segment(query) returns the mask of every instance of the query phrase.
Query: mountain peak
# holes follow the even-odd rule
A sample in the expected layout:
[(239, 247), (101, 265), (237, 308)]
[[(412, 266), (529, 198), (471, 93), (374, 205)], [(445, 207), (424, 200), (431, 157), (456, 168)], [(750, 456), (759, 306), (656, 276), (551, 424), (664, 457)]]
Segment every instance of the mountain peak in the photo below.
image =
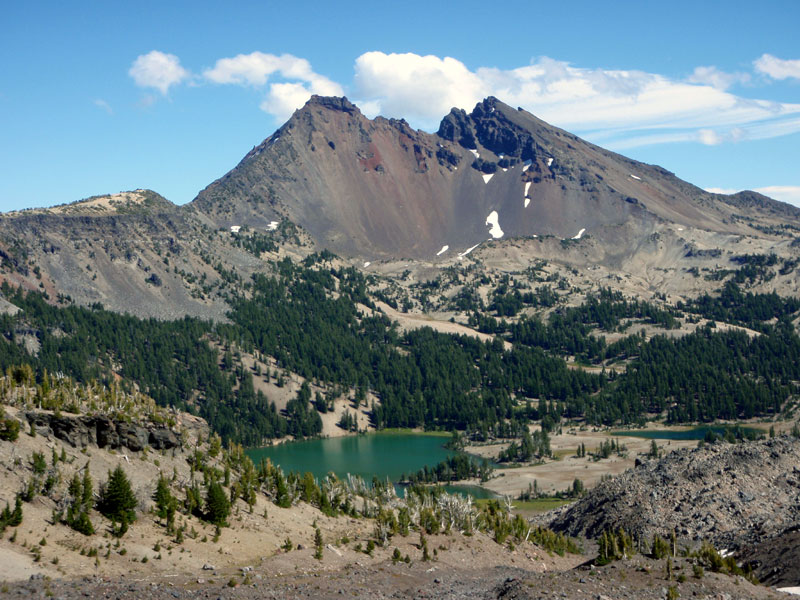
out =
[(333, 110), (350, 113), (360, 113), (360, 109), (345, 96), (340, 97), (334, 96), (322, 96), (314, 94), (309, 99), (303, 109), (310, 107), (317, 106)]

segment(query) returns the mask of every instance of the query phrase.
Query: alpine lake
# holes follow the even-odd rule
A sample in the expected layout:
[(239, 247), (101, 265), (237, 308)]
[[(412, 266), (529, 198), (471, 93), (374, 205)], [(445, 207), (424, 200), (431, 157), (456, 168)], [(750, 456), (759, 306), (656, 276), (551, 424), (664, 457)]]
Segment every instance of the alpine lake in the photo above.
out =
[[(634, 437), (647, 439), (662, 440), (679, 440), (683, 441), (692, 440), (703, 440), (709, 432), (722, 436), (731, 426), (706, 425), (685, 429), (670, 429), (666, 430), (650, 429), (630, 430), (616, 431), (611, 434), (615, 436)], [(765, 432), (757, 428), (740, 426), (740, 429), (744, 432), (756, 434), (762, 434)]]
[[(396, 484), (404, 474), (415, 473), (426, 466), (433, 467), (455, 453), (443, 446), (449, 439), (449, 434), (419, 433), (404, 431), (388, 431), (344, 437), (316, 439), (281, 444), (273, 446), (247, 449), (246, 453), (257, 466), (261, 460), (268, 458), (272, 463), (281, 467), (285, 473), (294, 472), (310, 472), (320, 480), (332, 471), (340, 478), (345, 478), (348, 474), (361, 476), (368, 484), (375, 478), (383, 481), (387, 479)], [(449, 493), (469, 494), (477, 499), (497, 497), (490, 491), (478, 486), (456, 485), (441, 485)], [(399, 495), (403, 496), (403, 486), (395, 485)]]

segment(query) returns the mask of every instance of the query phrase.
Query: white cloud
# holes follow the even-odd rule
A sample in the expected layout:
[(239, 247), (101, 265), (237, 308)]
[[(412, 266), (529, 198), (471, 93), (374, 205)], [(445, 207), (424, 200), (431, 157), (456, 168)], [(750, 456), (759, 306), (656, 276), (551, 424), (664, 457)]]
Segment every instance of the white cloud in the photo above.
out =
[(261, 109), (279, 119), (288, 118), (294, 110), (301, 107), (312, 94), (325, 95), (343, 95), (343, 89), (339, 84), (319, 74), (315, 73), (307, 60), (290, 54), (276, 55), (259, 52), (248, 54), (241, 54), (231, 58), (225, 58), (217, 60), (214, 67), (204, 71), (203, 75), (207, 81), (219, 84), (247, 85), (257, 87), (265, 86), (272, 77), (278, 77), (286, 81), (271, 83), (266, 97), (260, 105)]
[(513, 69), (481, 68), (471, 70), (455, 58), (376, 52), (367, 52), (356, 59), (354, 81), (358, 97), (378, 108), (386, 116), (407, 118), (416, 126), (434, 130), (443, 115), (453, 106), (469, 110), (482, 98), (492, 95), (513, 106), (521, 106), (544, 120), (615, 149), (654, 144), (682, 142), (716, 144), (783, 135), (799, 131), (800, 105), (744, 98), (724, 91), (733, 81), (745, 81), (746, 75), (724, 73), (712, 67), (699, 67), (692, 76), (695, 82), (673, 80), (658, 74), (636, 71), (579, 68), (564, 62), (542, 57), (525, 66)]
[(720, 90), (726, 90), (733, 85), (737, 83), (747, 83), (750, 79), (750, 75), (745, 73), (728, 73), (720, 70), (713, 66), (697, 66), (687, 80), (690, 83), (708, 85)]
[(753, 63), (757, 72), (764, 74), (774, 79), (782, 80), (789, 78), (800, 79), (800, 60), (788, 60), (780, 59), (772, 55), (765, 53)]
[(100, 98), (93, 100), (93, 104), (106, 112), (110, 115), (113, 115), (113, 110), (109, 104), (104, 100)]
[(767, 187), (756, 188), (755, 191), (775, 199), (792, 204), (796, 206), (800, 206), (800, 186), (765, 186)]
[(281, 118), (288, 117), (296, 109), (300, 107), (307, 101), (311, 94), (308, 88), (302, 83), (293, 82), (295, 83), (276, 83), (271, 85), (267, 96), (259, 106), (263, 111)]
[[(800, 206), (800, 186), (768, 186), (753, 188), (753, 190), (774, 199), (792, 204), (796, 206)], [(737, 193), (742, 190), (727, 188), (710, 187), (705, 190), (712, 193), (729, 195)]]
[[(371, 51), (355, 59), (353, 93), (366, 116), (406, 117), (414, 126), (430, 130), (437, 129), (440, 120), (453, 106), (468, 110), (490, 94), (513, 106), (520, 106), (549, 122), (584, 136), (590, 140), (616, 150), (666, 143), (697, 143), (712, 145), (775, 137), (800, 132), (800, 103), (786, 103), (745, 98), (726, 91), (732, 84), (747, 82), (748, 74), (726, 73), (712, 66), (698, 66), (685, 82), (657, 74), (633, 70), (587, 69), (543, 56), (513, 70), (484, 67), (471, 69), (455, 58)], [(308, 60), (291, 55), (256, 52), (220, 59), (202, 73), (203, 82), (264, 88), (265, 95), (259, 107), (279, 120), (286, 119), (312, 95), (344, 95), (342, 85), (314, 71)], [(155, 88), (165, 95), (173, 85), (192, 78), (176, 56), (154, 51), (138, 57), (129, 72), (138, 86)], [(756, 69), (773, 77), (800, 77), (800, 61), (785, 61), (766, 54), (755, 62)]]
[(179, 83), (189, 78), (189, 72), (182, 67), (177, 56), (154, 50), (147, 54), (141, 55), (135, 60), (129, 70), (129, 74), (133, 79), (136, 85), (140, 87), (151, 87), (159, 90), (165, 96), (170, 87)]
[(477, 74), (469, 71), (463, 63), (450, 57), (422, 56), (410, 53), (402, 54), (387, 54), (375, 51), (363, 54), (356, 59), (355, 70), (355, 85), (360, 95), (380, 108), (382, 114), (426, 122), (443, 117), (453, 107), (471, 108), (475, 103), (490, 93), (490, 86)]
[(381, 111), (381, 106), (379, 101), (375, 100), (370, 101), (354, 100), (354, 102), (365, 116), (371, 119), (379, 115)]
[(700, 129), (698, 132), (698, 138), (701, 143), (705, 145), (717, 145), (722, 143), (723, 139), (720, 135), (713, 130), (709, 129)]
[(314, 74), (308, 61), (289, 54), (284, 54), (279, 56), (260, 52), (254, 52), (250, 54), (240, 54), (232, 58), (225, 58), (217, 60), (214, 67), (203, 72), (203, 76), (210, 81), (221, 84), (243, 84), (257, 86), (262, 86), (266, 84), (270, 76), (277, 72), (286, 77), (308, 81)]

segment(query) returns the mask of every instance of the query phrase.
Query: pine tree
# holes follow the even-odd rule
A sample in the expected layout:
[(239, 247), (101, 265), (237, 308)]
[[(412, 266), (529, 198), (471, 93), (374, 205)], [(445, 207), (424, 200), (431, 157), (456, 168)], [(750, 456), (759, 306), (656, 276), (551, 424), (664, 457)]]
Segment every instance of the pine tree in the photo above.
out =
[(89, 471), (89, 466), (88, 463), (85, 467), (81, 485), (81, 501), (85, 511), (87, 511), (91, 509), (93, 505), (93, 483)]
[(72, 501), (67, 511), (66, 522), (73, 529), (85, 535), (89, 535), (94, 534), (95, 530), (89, 516), (89, 512), (92, 507), (93, 495), (93, 489), (92, 482), (87, 464), (82, 478), (76, 473), (70, 483), (68, 490), (71, 497)]
[(173, 507), (173, 515), (175, 500), (170, 491), (168, 479), (163, 474), (159, 474), (156, 491), (155, 492), (153, 498), (156, 503), (157, 513), (160, 518), (167, 520), (170, 511), (170, 507)]
[(18, 493), (15, 499), (15, 507), (11, 514), (10, 518), (8, 521), (8, 525), (13, 527), (17, 527), (21, 524), (23, 519), (22, 506), (22, 501), (21, 497)]
[(648, 457), (653, 458), (658, 458), (659, 454), (659, 450), (656, 442), (654, 438), (651, 442), (650, 450), (648, 454)]
[(109, 479), (102, 488), (97, 508), (105, 516), (113, 521), (119, 521), (127, 531), (127, 524), (136, 520), (135, 510), (138, 503), (131, 487), (130, 481), (121, 466), (117, 466), (113, 472), (109, 472)]
[(322, 560), (323, 556), (323, 539), (320, 528), (316, 526), (315, 531), (315, 537), (314, 541), (315, 545), (315, 550), (314, 557), (318, 560)]
[(208, 487), (206, 497), (206, 519), (217, 526), (226, 526), (226, 520), (230, 513), (230, 503), (221, 485), (215, 481), (211, 481)]

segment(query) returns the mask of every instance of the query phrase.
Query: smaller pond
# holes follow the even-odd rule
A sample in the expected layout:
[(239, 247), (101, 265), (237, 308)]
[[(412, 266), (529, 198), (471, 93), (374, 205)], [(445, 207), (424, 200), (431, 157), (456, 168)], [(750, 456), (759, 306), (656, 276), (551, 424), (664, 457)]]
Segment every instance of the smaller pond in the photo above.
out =
[[(612, 432), (612, 435), (617, 436), (635, 437), (647, 439), (656, 439), (686, 441), (695, 440), (703, 440), (709, 431), (719, 435), (724, 435), (726, 430), (730, 427), (722, 426), (700, 426), (684, 430), (634, 430), (618, 431)], [(758, 435), (764, 433), (760, 429), (749, 427), (739, 427), (744, 432), (750, 432)]]
[[(470, 495), (476, 499), (488, 499), (499, 498), (499, 496), (490, 490), (474, 485), (462, 485), (448, 484), (448, 485), (439, 485), (446, 493), (453, 494)], [(402, 495), (402, 492), (398, 488), (398, 494)]]

